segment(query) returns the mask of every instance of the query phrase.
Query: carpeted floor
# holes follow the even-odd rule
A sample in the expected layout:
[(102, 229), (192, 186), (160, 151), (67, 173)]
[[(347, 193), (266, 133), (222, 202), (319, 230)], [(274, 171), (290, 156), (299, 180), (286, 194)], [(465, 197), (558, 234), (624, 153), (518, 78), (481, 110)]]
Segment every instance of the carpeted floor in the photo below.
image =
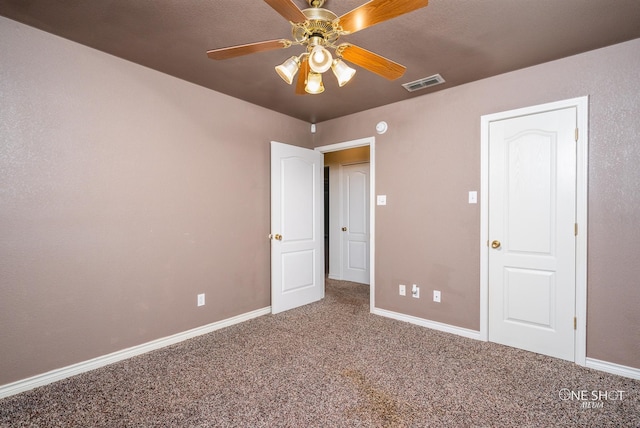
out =
[(0, 400), (0, 427), (300, 427), (598, 427), (640, 427), (640, 382), (577, 366), (572, 363), (491, 343), (468, 339), (369, 314), (368, 286), (328, 280), (325, 300), (280, 314), (265, 316), (21, 394)]

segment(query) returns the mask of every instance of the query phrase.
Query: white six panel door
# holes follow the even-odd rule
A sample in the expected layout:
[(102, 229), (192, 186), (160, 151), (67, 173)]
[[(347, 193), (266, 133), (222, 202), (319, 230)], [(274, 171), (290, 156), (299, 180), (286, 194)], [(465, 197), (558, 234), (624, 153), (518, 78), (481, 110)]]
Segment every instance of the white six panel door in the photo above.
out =
[(575, 135), (576, 123), (576, 107), (490, 122), (489, 134), (489, 340), (531, 351), (573, 361), (575, 349), (575, 261), (576, 155)]
[(271, 299), (272, 313), (277, 313), (319, 300), (324, 297), (324, 235), (323, 206), (324, 202), (323, 173), (323, 154), (312, 150), (280, 143), (271, 142), (271, 268), (272, 272), (271, 289)]
[(365, 284), (370, 283), (369, 265), (369, 162), (342, 166), (342, 217), (343, 221), (342, 232), (342, 279)]

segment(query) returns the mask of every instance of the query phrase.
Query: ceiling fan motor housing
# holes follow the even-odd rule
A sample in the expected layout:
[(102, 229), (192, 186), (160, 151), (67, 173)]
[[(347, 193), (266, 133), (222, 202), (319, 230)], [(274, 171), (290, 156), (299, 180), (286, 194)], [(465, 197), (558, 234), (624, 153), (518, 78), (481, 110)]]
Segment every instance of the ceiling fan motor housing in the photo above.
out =
[(325, 44), (334, 42), (339, 38), (340, 34), (334, 23), (339, 18), (336, 14), (326, 9), (313, 7), (301, 11), (307, 18), (306, 22), (298, 24), (293, 24), (292, 31), (292, 35), (295, 41), (299, 43), (304, 43), (312, 37), (321, 37)]

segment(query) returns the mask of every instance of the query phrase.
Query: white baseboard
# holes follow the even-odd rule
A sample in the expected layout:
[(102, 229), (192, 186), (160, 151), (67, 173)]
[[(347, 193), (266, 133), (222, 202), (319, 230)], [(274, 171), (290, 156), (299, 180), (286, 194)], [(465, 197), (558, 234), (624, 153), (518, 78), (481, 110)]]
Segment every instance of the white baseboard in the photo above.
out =
[(640, 379), (640, 369), (621, 365), (614, 363), (603, 361), (591, 358), (586, 358), (586, 367), (622, 376), (634, 379)]
[(158, 349), (227, 327), (236, 324), (271, 313), (271, 307), (267, 307), (213, 323), (159, 339), (92, 359), (11, 383), (0, 386), (0, 399), (79, 374)]
[(481, 340), (480, 332), (464, 328), (429, 320), (408, 315), (378, 308), (373, 308), (372, 313), (378, 315), (418, 325), (436, 330), (454, 334), (472, 339)]
[[(266, 307), (184, 332), (156, 340), (62, 368), (4, 385), (0, 386), (0, 399), (79, 374), (139, 355), (177, 343), (264, 315), (271, 313), (271, 307)], [(480, 332), (382, 309), (374, 308), (371, 313), (378, 315), (473, 339), (481, 340)], [(586, 367), (634, 379), (640, 379), (640, 369), (621, 365), (591, 358), (586, 358)]]

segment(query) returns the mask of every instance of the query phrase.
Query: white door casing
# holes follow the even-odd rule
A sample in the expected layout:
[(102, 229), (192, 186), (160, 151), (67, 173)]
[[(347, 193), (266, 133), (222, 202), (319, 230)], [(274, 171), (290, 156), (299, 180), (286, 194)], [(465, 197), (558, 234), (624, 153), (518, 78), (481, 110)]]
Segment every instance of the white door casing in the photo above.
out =
[(369, 192), (369, 226), (370, 230), (369, 237), (369, 278), (370, 300), (370, 310), (372, 313), (376, 311), (375, 304), (375, 206), (373, 206), (375, 199), (375, 164), (375, 137), (368, 137), (360, 139), (328, 145), (314, 148), (315, 150), (324, 153), (332, 152), (352, 148), (364, 146), (369, 146), (370, 155), (369, 160), (369, 174), (370, 179)]
[[(586, 314), (586, 131), (586, 97), (482, 117), (483, 132), (481, 204), (482, 208), (481, 305), (481, 338), (585, 364)], [(583, 226), (576, 237), (576, 225)], [(574, 324), (574, 315), (579, 322)]]
[(323, 191), (323, 154), (317, 151), (275, 142), (271, 142), (271, 309), (274, 314), (319, 300), (324, 297), (324, 252)]
[(345, 165), (341, 166), (341, 208), (342, 220), (341, 224), (342, 254), (342, 279), (365, 284), (369, 284), (369, 209), (370, 202), (369, 187), (369, 163), (358, 163), (360, 164)]

